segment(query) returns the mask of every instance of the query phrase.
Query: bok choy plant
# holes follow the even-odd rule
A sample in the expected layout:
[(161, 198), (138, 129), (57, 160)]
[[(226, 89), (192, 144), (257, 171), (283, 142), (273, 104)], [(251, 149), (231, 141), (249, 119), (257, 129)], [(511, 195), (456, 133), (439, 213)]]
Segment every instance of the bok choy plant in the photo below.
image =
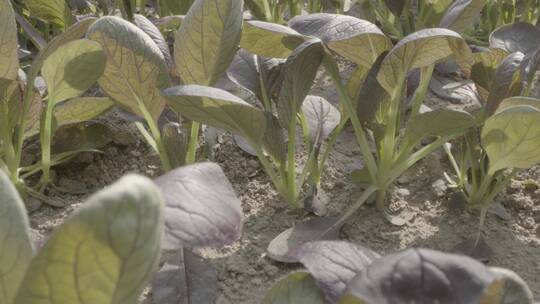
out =
[[(327, 14), (316, 14), (296, 17), (289, 21), (289, 27), (278, 27), (254, 21), (247, 28), (249, 35), (243, 38), (243, 47), (253, 52), (260, 51), (259, 46), (280, 42), (273, 55), (268, 49), (263, 54), (281, 57), (296, 41), (319, 38), (324, 48), (323, 65), (333, 80), (339, 95), (343, 110), (341, 125), (337, 128), (342, 128), (349, 119), (352, 123), (363, 157), (365, 165), (364, 169), (354, 174), (357, 180), (369, 185), (357, 202), (343, 217), (342, 222), (376, 192), (376, 204), (378, 209), (384, 210), (387, 189), (394, 180), (406, 170), (450, 139), (463, 133), (475, 123), (474, 117), (465, 112), (445, 110), (438, 110), (427, 113), (420, 113), (435, 64), (453, 57), (464, 66), (470, 65), (472, 60), (471, 50), (459, 34), (451, 30), (439, 28), (422, 30), (406, 37), (392, 48), (390, 40), (373, 24), (353, 17)], [(340, 55), (359, 65), (347, 85), (343, 84), (334, 55)], [(407, 75), (415, 69), (421, 70), (420, 83), (410, 101), (412, 110), (407, 114), (406, 89)], [(416, 152), (415, 149), (426, 138), (437, 139)], [(251, 37), (261, 36), (257, 43)], [(374, 153), (370, 143), (374, 143), (375, 149)]]
[(492, 303), (497, 304), (518, 302), (532, 304), (533, 300), (532, 292), (522, 278), (510, 270), (494, 267), (489, 267), (469, 257), (420, 248), (414, 248), (384, 256), (362, 246), (340, 241), (318, 241), (304, 244), (295, 254), (307, 270), (290, 274), (276, 283), (267, 293), (261, 304), (313, 304), (334, 303), (345, 304), (376, 303)]
[[(89, 145), (75, 147), (56, 153), (52, 153), (53, 134), (58, 127), (70, 126), (90, 120), (112, 108), (112, 103), (106, 98), (78, 97), (91, 86), (102, 73), (105, 62), (105, 58), (98, 44), (85, 39), (80, 39), (95, 19), (91, 18), (80, 21), (53, 39), (37, 54), (27, 74), (19, 68), (17, 36), (17, 29), (13, 10), (8, 0), (0, 0), (3, 33), (0, 37), (0, 47), (2, 54), (0, 58), (0, 102), (1, 106), (0, 117), (1, 128), (0, 167), (7, 172), (11, 180), (23, 195), (30, 194), (50, 203), (40, 192), (25, 185), (24, 178), (39, 172), (43, 172), (40, 184), (42, 189), (50, 183), (50, 167), (67, 161), (77, 153), (83, 151), (94, 151)], [(25, 139), (40, 133), (42, 153), (40, 162), (26, 167), (21, 166)], [(48, 92), (44, 111), (42, 111), (42, 96), (33, 85), (40, 73), (46, 82)]]
[[(122, 108), (144, 120), (146, 126), (138, 121), (137, 126), (151, 146), (156, 150), (166, 171), (186, 163), (192, 163), (195, 159), (200, 125), (196, 122), (191, 123), (189, 136), (184, 136), (185, 132), (179, 132), (178, 121), (174, 121), (162, 130), (158, 121), (168, 110), (165, 100), (161, 94), (161, 90), (171, 86), (172, 82), (169, 70), (174, 70), (175, 75), (179, 76), (182, 83), (187, 84), (213, 85), (225, 72), (233, 58), (240, 38), (242, 23), (242, 1), (238, 0), (219, 1), (215, 0), (197, 0), (191, 8), (175, 35), (174, 54), (174, 66), (165, 40), (157, 27), (141, 15), (135, 15), (135, 25), (118, 17), (110, 16), (102, 17), (88, 30), (87, 38), (98, 42), (102, 46), (107, 58), (107, 62), (103, 76), (98, 81), (103, 90)], [(190, 127), (185, 121), (183, 127)]]
[[(476, 85), (481, 107), (475, 111), (476, 123), (460, 140), (453, 144), (446, 144), (445, 149), (455, 172), (455, 179), (446, 174), (446, 176), (451, 185), (461, 191), (469, 209), (480, 209), (480, 226), (477, 238), (478, 242), (487, 212), (496, 197), (509, 184), (516, 170), (530, 168), (540, 162), (539, 145), (540, 131), (538, 127), (539, 118), (540, 100), (530, 95), (535, 91), (536, 74), (540, 69), (538, 62), (540, 50), (540, 32), (533, 26), (523, 23), (517, 23), (494, 32), (491, 37), (491, 49), (475, 54), (475, 60), (470, 72), (470, 77)], [(514, 38), (525, 33), (529, 34), (527, 39), (518, 40)]]

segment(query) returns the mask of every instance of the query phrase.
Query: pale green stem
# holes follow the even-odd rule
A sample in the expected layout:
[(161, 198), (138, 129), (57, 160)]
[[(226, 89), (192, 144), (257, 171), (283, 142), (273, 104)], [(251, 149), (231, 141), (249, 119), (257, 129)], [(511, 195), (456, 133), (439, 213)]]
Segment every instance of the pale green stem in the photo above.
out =
[(196, 157), (196, 153), (198, 142), (199, 133), (200, 127), (200, 123), (193, 121), (191, 125), (190, 138), (188, 145), (188, 150), (186, 156), (186, 164), (191, 164), (195, 162)]
[[(41, 181), (42, 191), (49, 184), (50, 180), (51, 156), (51, 143), (53, 128), (52, 124), (54, 105), (55, 107), (55, 101), (50, 98), (47, 103), (45, 115), (44, 120), (41, 125), (41, 135), (42, 165), (42, 174)], [(49, 97), (54, 96), (53, 92), (49, 92)]]
[(341, 81), (338, 68), (333, 58), (326, 55), (323, 61), (326, 69), (330, 75), (337, 89), (340, 99), (344, 104), (351, 120), (357, 140), (364, 158), (368, 170), (373, 181), (377, 180), (378, 169), (376, 161), (371, 152), (370, 146), (367, 137), (354, 108), (351, 100)]
[(429, 86), (433, 73), (435, 65), (430, 65), (421, 69), (421, 74), (419, 86), (416, 90), (413, 97), (412, 102), (412, 116), (416, 115), (419, 113), (421, 106), (424, 102)]
[(295, 159), (296, 153), (296, 120), (294, 116), (290, 122), (288, 130), (288, 140), (287, 163), (287, 172), (288, 194), (288, 199), (289, 203), (294, 202), (293, 205), (296, 205), (296, 163)]

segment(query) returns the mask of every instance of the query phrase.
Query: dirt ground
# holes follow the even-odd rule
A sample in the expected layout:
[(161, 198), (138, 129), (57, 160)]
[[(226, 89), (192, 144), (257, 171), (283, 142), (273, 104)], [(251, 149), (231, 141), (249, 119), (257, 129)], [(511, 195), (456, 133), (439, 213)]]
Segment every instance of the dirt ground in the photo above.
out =
[[(229, 134), (222, 138), (215, 160), (221, 165), (241, 200), (245, 218), (244, 232), (241, 240), (223, 249), (206, 249), (201, 252), (214, 266), (218, 272), (220, 291), (224, 300), (237, 304), (259, 303), (265, 292), (280, 277), (302, 266), (274, 262), (265, 255), (266, 248), (270, 241), (282, 231), (303, 220), (304, 215), (288, 209), (286, 204), (279, 198), (255, 157), (250, 156), (238, 148)], [(424, 247), (447, 251), (476, 233), (478, 226), (478, 215), (450, 208), (451, 191), (444, 182), (443, 172), (450, 169), (447, 158), (439, 151), (414, 166), (395, 183), (388, 201), (396, 208), (411, 211), (414, 217), (401, 228), (388, 223), (372, 206), (365, 206), (347, 222), (342, 231), (342, 239), (361, 244), (384, 254), (390, 253), (410, 247)], [(88, 194), (68, 195), (52, 189), (48, 195), (62, 199), (69, 205), (65, 208), (57, 209), (43, 205), (31, 213), (31, 225), (37, 240), (42, 240), (74, 210), (78, 208), (87, 195), (113, 182), (126, 173), (138, 173), (153, 177), (160, 174), (159, 159), (137, 134), (135, 129), (127, 126), (115, 115), (109, 115), (108, 122), (119, 129), (113, 142), (103, 149), (104, 154), (83, 154), (67, 165), (56, 168), (57, 183), (71, 189), (77, 189)], [(536, 298), (540, 297), (540, 165), (517, 175), (508, 189), (496, 199), (506, 207), (512, 218), (506, 221), (489, 213), (483, 235), (495, 253), (489, 265), (505, 267), (514, 270), (525, 279), (533, 291)], [(350, 180), (350, 172), (361, 167), (361, 157), (351, 129), (346, 129), (341, 136), (329, 161), (323, 179), (323, 186), (330, 198), (330, 215), (337, 215), (354, 202), (362, 190)], [(315, 92), (336, 103), (333, 90), (323, 80)], [(433, 106), (446, 106), (432, 97), (429, 102)], [(31, 201), (29, 206), (35, 206), (37, 202)]]

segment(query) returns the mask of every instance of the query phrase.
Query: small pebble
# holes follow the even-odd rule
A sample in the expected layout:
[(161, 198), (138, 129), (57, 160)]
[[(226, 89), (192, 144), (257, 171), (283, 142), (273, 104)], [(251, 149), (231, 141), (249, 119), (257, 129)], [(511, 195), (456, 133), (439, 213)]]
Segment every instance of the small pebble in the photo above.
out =
[(432, 184), (432, 188), (437, 196), (440, 197), (444, 196), (446, 192), (447, 188), (447, 186), (444, 180), (440, 179), (439, 179), (433, 183)]
[(408, 189), (402, 188), (400, 188), (396, 190), (396, 193), (399, 197), (404, 198), (410, 196), (410, 191)]

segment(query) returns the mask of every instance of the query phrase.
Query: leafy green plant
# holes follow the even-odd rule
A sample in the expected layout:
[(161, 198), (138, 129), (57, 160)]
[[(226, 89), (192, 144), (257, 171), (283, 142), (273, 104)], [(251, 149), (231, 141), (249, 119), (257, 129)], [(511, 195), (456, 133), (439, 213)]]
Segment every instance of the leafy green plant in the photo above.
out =
[[(159, 119), (167, 109), (166, 101), (161, 94), (161, 90), (171, 86), (172, 82), (169, 71), (173, 69), (171, 57), (165, 40), (157, 27), (141, 15), (136, 15), (134, 20), (137, 26), (117, 17), (110, 16), (102, 17), (89, 29), (87, 37), (97, 42), (103, 47), (107, 60), (104, 74), (98, 81), (103, 90), (122, 108), (135, 115), (143, 118), (149, 130), (141, 123), (136, 124), (152, 147), (158, 152), (163, 166), (166, 171), (186, 163), (192, 163), (195, 159), (200, 125), (194, 122), (190, 124), (186, 122), (183, 126), (191, 129), (187, 139), (170, 125), (167, 133), (173, 138), (165, 138), (159, 125)], [(211, 0), (197, 0), (183, 21), (180, 29), (176, 32), (174, 48), (175, 60), (175, 74), (179, 76), (182, 83), (191, 84), (212, 85), (221, 77), (232, 60), (241, 34), (242, 18), (242, 1), (234, 0), (223, 1)], [(185, 159), (178, 158), (178, 150), (185, 151)], [(183, 147), (169, 147), (173, 144), (184, 143)]]
[(82, 207), (54, 232), (42, 248), (35, 250), (31, 240), (28, 221), (23, 202), (5, 174), (0, 171), (0, 218), (0, 234), (4, 240), (0, 246), (0, 267), (4, 279), (0, 284), (3, 291), (0, 295), (0, 302), (5, 304), (20, 303), (53, 303), (85, 301), (104, 303), (135, 303), (158, 263), (164, 224), (163, 202), (158, 189), (150, 180), (137, 176), (127, 176), (112, 186), (92, 196)]
[(340, 241), (319, 241), (304, 244), (295, 254), (300, 262), (306, 267), (308, 272), (298, 272), (290, 274), (275, 284), (268, 292), (262, 302), (264, 304), (338, 303), (343, 304), (378, 303), (415, 303), (419, 302), (440, 303), (533, 303), (532, 294), (526, 283), (516, 274), (509, 270), (493, 267), (487, 267), (472, 258), (425, 249), (410, 249), (382, 257), (371, 250), (362, 246)]
[[(0, 102), (1, 106), (0, 117), (1, 124), (0, 167), (8, 172), (12, 181), (23, 194), (31, 194), (49, 202), (40, 192), (26, 185), (24, 178), (42, 171), (41, 189), (49, 184), (50, 167), (66, 161), (80, 151), (93, 151), (97, 147), (88, 142), (78, 146), (74, 144), (60, 152), (51, 150), (55, 130), (60, 127), (70, 126), (88, 121), (110, 109), (113, 104), (106, 98), (77, 97), (89, 88), (102, 73), (105, 59), (99, 45), (88, 40), (80, 39), (95, 20), (91, 18), (80, 21), (50, 41), (35, 57), (27, 73), (19, 68), (17, 33), (14, 13), (8, 0), (2, 0), (0, 4), (2, 8), (4, 32), (0, 37), (2, 55), (0, 62)], [(39, 133), (40, 134), (42, 153), (40, 162), (26, 167), (21, 166), (23, 151), (25, 140)], [(48, 93), (45, 108), (42, 112), (43, 103), (41, 94), (33, 85), (41, 72), (46, 84)]]
[[(264, 59), (243, 51), (239, 53), (228, 75), (239, 85), (252, 93), (252, 98), (259, 99), (260, 107), (253, 106), (240, 98), (220, 89), (195, 85), (180, 86), (165, 90), (164, 94), (172, 107), (190, 119), (227, 130), (242, 136), (254, 151), (280, 194), (293, 207), (299, 207), (301, 200), (301, 190), (310, 175), (315, 186), (320, 181), (320, 170), (325, 162), (319, 163), (320, 148), (324, 141), (332, 132), (339, 122), (339, 112), (323, 98), (308, 95), (322, 59), (323, 53), (322, 45), (317, 41), (307, 41), (296, 49), (283, 64), (281, 68), (281, 80), (276, 82), (269, 80), (270, 73), (265, 69)], [(302, 125), (307, 155), (306, 164), (298, 178), (296, 171), (296, 154), (297, 150), (296, 133), (298, 125)], [(288, 141), (284, 140), (283, 131), (286, 130)], [(273, 111), (279, 112), (277, 117), (273, 115)]]
[[(540, 69), (538, 62), (540, 31), (526, 23), (517, 23), (510, 26), (504, 26), (490, 35), (491, 49), (475, 54), (475, 60), (469, 73), (476, 86), (481, 107), (475, 111), (476, 125), (454, 144), (446, 144), (444, 148), (455, 172), (455, 178), (445, 175), (451, 185), (461, 191), (469, 209), (480, 209), (480, 226), (476, 242), (478, 242), (486, 215), (495, 198), (507, 186), (518, 169), (527, 169), (540, 162), (540, 158), (536, 150), (540, 131), (536, 126), (538, 119), (539, 100), (530, 95), (535, 91), (536, 74)], [(527, 39), (519, 39), (523, 34), (527, 34)]]

